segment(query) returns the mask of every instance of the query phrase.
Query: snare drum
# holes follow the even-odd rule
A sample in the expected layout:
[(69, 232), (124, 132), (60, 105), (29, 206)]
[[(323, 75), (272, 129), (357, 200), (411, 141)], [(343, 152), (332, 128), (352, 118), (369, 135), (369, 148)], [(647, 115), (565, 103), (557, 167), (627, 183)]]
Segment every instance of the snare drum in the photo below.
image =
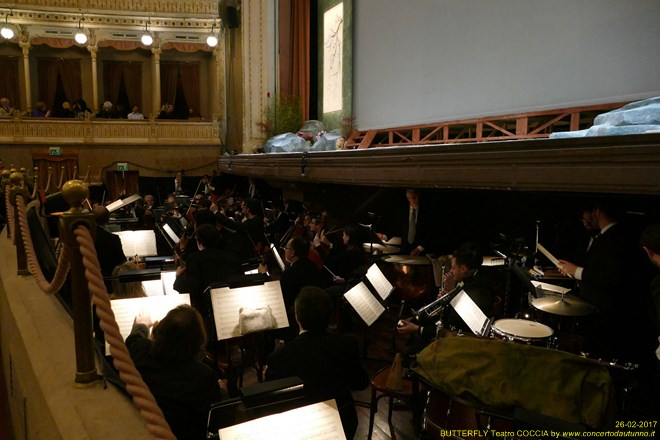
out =
[(520, 319), (503, 319), (495, 321), (492, 326), (491, 333), (494, 338), (511, 341), (518, 343), (540, 346), (547, 346), (550, 338), (555, 334), (551, 328), (543, 324), (532, 321)]

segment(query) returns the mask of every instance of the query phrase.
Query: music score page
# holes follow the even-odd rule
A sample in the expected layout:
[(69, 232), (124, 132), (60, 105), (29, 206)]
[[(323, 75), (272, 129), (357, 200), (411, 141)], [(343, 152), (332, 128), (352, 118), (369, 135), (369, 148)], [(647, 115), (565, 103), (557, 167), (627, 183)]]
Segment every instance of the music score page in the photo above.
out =
[(211, 299), (218, 341), (241, 336), (239, 314), (242, 307), (250, 309), (269, 306), (275, 319), (276, 328), (284, 328), (289, 326), (286, 310), (279, 281), (271, 281), (261, 285), (243, 287), (230, 289), (229, 287), (215, 289), (211, 289)]
[(364, 282), (361, 282), (349, 290), (344, 296), (346, 299), (369, 327), (371, 326), (380, 315), (384, 312), (384, 308), (374, 296)]
[(346, 440), (335, 401), (329, 400), (257, 419), (219, 430), (219, 440)]
[(371, 284), (379, 295), (383, 300), (387, 299), (391, 293), (395, 289), (392, 285), (387, 279), (379, 268), (376, 264), (372, 264), (366, 273), (366, 277)]

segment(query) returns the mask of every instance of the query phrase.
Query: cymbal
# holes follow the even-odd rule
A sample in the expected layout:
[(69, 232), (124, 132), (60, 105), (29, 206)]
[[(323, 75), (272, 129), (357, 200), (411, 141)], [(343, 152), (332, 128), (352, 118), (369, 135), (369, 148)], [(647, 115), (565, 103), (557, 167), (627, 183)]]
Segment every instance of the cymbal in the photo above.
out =
[(365, 251), (369, 252), (373, 245), (373, 254), (384, 254), (386, 255), (399, 253), (400, 249), (399, 247), (391, 245), (380, 244), (376, 243), (370, 244), (372, 243), (363, 243), (363, 247)]
[(583, 316), (591, 314), (595, 311), (595, 307), (588, 303), (578, 298), (569, 296), (560, 297), (552, 296), (545, 296), (547, 297), (537, 298), (532, 301), (532, 306), (539, 310), (553, 314), (564, 316)]

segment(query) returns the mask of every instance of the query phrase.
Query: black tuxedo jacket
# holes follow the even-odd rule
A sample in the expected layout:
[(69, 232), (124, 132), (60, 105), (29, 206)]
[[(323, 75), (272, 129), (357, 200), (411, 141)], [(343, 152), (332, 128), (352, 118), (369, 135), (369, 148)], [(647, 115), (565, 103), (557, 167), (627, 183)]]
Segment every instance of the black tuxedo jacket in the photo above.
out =
[(302, 288), (309, 285), (319, 287), (323, 287), (322, 274), (315, 264), (306, 258), (300, 258), (283, 271), (280, 280), (281, 287), (285, 304), (289, 308), (293, 306), (296, 297)]
[[(124, 254), (120, 238), (116, 235), (109, 232), (102, 227), (97, 225), (96, 232), (95, 248), (103, 277), (111, 277), (113, 272), (114, 268), (126, 262), (126, 258)], [(112, 282), (109, 280), (104, 280), (108, 292), (112, 292)]]
[(348, 336), (332, 334), (321, 332), (306, 332), (301, 334), (268, 357), (266, 379), (270, 380), (293, 376), (297, 376), (301, 378), (304, 384), (305, 397), (310, 403), (332, 399), (336, 399), (341, 419), (347, 439), (352, 439), (357, 428), (357, 416), (353, 399), (350, 391), (365, 389), (369, 383), (369, 376), (360, 362), (357, 341)]
[(388, 235), (395, 236), (397, 235), (401, 237), (402, 245), (402, 253), (408, 253), (418, 246), (422, 246), (425, 252), (433, 251), (435, 247), (433, 232), (433, 218), (430, 211), (427, 206), (421, 204), (418, 208), (415, 232), (415, 239), (411, 245), (407, 241), (408, 237), (410, 210), (410, 206), (406, 204), (406, 208), (400, 212), (398, 223), (398, 227), (392, 230)]

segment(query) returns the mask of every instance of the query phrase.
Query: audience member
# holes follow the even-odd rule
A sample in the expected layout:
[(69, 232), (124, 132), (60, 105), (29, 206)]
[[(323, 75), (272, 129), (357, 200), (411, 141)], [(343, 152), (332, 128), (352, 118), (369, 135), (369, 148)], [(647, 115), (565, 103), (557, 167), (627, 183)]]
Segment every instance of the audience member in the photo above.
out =
[(174, 107), (173, 105), (169, 103), (165, 103), (161, 108), (161, 110), (157, 118), (158, 119), (174, 119)]
[(84, 119), (88, 117), (91, 113), (84, 99), (80, 98), (74, 104), (72, 109), (74, 118)]
[(102, 106), (101, 110), (97, 113), (97, 117), (100, 118), (109, 119), (114, 118), (116, 117), (113, 110), (113, 104), (109, 101), (105, 101)]
[(133, 106), (132, 108), (132, 112), (127, 115), (127, 118), (131, 120), (142, 120), (144, 119), (144, 115), (138, 111), (138, 106)]
[(14, 108), (10, 103), (10, 101), (7, 97), (3, 97), (1, 98), (0, 99), (0, 118), (5, 118), (13, 116)]
[[(214, 403), (223, 399), (218, 375), (209, 367), (201, 361), (207, 337), (200, 314), (190, 306), (182, 305), (170, 311), (162, 321), (152, 325), (150, 316), (142, 314), (135, 318), (131, 335), (125, 340), (128, 350), (140, 374), (154, 396), (176, 438), (180, 440), (196, 440), (206, 438), (206, 420), (209, 407)], [(149, 338), (149, 328), (153, 326), (152, 334)]]
[(49, 117), (50, 115), (50, 111), (48, 110), (46, 105), (44, 101), (37, 101), (36, 105), (35, 103), (35, 108), (32, 112), (32, 117)]
[(329, 296), (320, 288), (309, 286), (301, 290), (295, 301), (295, 317), (300, 329), (299, 335), (293, 340), (274, 352), (268, 357), (265, 375), (267, 380), (272, 380), (292, 376), (299, 376), (304, 384), (305, 398), (311, 403), (335, 399), (337, 404), (346, 439), (353, 439), (358, 425), (357, 414), (351, 391), (365, 389), (369, 383), (369, 376), (360, 362), (357, 340), (348, 336), (328, 333), (326, 329), (329, 322), (333, 307)]

